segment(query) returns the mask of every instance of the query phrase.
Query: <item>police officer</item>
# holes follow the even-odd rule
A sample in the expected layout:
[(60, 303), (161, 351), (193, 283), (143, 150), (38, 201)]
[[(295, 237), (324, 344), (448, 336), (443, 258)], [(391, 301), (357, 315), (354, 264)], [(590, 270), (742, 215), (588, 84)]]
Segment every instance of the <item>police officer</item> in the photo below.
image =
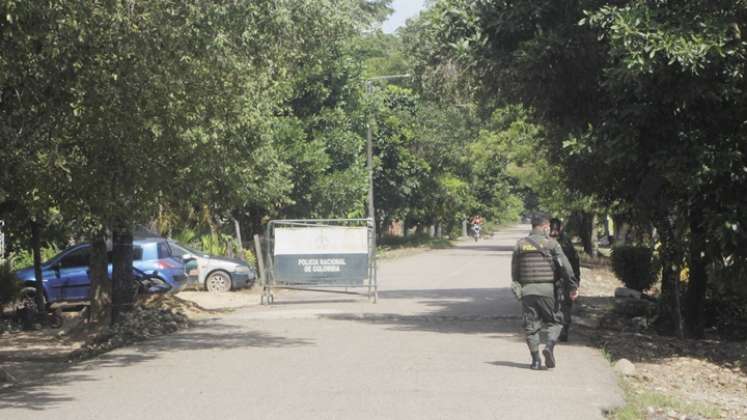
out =
[[(570, 239), (563, 230), (563, 224), (560, 219), (554, 218), (550, 220), (550, 237), (556, 240), (560, 245), (572, 268), (578, 286), (580, 287), (580, 262), (578, 254)], [(568, 335), (571, 322), (571, 314), (573, 305), (573, 301), (570, 297), (568, 287), (561, 290), (556, 290), (558, 293), (557, 297), (560, 301), (561, 311), (563, 315), (563, 327), (559, 339), (562, 343), (568, 341)]]
[(522, 301), (524, 325), (532, 360), (530, 368), (534, 370), (542, 369), (542, 362), (539, 355), (540, 333), (544, 329), (547, 333), (547, 343), (542, 352), (545, 359), (545, 367), (554, 368), (556, 364), (554, 353), (554, 347), (558, 340), (561, 332), (563, 319), (555, 298), (556, 278), (559, 283), (559, 287), (568, 289), (570, 298), (575, 300), (578, 294), (576, 281), (571, 267), (558, 242), (548, 237), (550, 228), (549, 217), (542, 215), (537, 215), (532, 218), (532, 231), (529, 236), (518, 241), (512, 256), (512, 292)]

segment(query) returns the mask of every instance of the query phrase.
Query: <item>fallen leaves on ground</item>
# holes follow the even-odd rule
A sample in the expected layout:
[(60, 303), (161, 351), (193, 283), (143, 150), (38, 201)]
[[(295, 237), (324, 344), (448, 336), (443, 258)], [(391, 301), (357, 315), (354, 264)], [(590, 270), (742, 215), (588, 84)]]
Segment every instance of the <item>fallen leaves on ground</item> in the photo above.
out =
[(188, 328), (191, 324), (190, 319), (187, 313), (196, 314), (209, 312), (195, 303), (173, 296), (158, 296), (136, 304), (132, 311), (125, 313), (120, 321), (110, 326), (105, 327), (89, 338), (83, 346), (70, 356), (74, 359), (83, 359), (133, 343), (143, 341), (149, 338), (171, 334), (181, 329)]

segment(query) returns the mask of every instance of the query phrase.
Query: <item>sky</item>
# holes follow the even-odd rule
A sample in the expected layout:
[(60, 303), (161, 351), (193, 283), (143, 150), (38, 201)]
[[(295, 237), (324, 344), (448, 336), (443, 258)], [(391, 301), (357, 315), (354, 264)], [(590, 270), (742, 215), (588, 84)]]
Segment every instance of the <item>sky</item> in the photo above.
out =
[(425, 6), (425, 0), (394, 0), (392, 3), (392, 7), (395, 11), (384, 24), (382, 29), (386, 33), (392, 33), (399, 27), (404, 25), (407, 19), (417, 15)]

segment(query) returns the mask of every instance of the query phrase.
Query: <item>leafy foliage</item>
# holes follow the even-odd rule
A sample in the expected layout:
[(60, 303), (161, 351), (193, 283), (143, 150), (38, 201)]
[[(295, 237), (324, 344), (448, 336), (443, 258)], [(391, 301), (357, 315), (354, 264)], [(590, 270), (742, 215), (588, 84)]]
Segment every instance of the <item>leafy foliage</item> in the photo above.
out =
[[(33, 266), (33, 256), (31, 252), (25, 249), (14, 253), (12, 253), (9, 260), (12, 260), (14, 268), (25, 268)], [(41, 257), (42, 261), (47, 261), (59, 253), (61, 249), (53, 243), (48, 243), (47, 245), (41, 248)]]
[[(680, 2), (633, 0), (613, 3), (594, 0), (570, 2), (438, 0), (414, 30), (422, 41), (414, 49), (421, 67), (435, 70), (421, 72), (421, 85), (466, 86), (485, 112), (494, 112), (494, 108), (522, 104), (532, 122), (542, 127), (541, 144), (548, 157), (541, 178), (556, 178), (565, 186), (554, 190), (563, 192), (564, 202), (593, 212), (608, 206), (631, 222), (655, 226), (660, 235), (665, 274), (664, 289), (674, 317), (678, 317), (676, 269), (687, 261), (694, 278), (687, 290), (689, 323), (695, 334), (703, 336), (703, 301), (707, 280), (703, 265), (727, 263), (734, 271), (746, 265), (747, 234), (740, 220), (745, 220), (745, 195), (737, 192), (747, 188), (747, 153), (743, 117), (745, 108), (744, 76), (746, 44), (740, 31), (747, 14), (747, 6), (742, 0)], [(448, 68), (455, 69), (452, 80), (439, 76)]]
[(653, 285), (657, 278), (658, 268), (656, 264), (653, 252), (650, 248), (641, 246), (628, 246), (613, 247), (611, 255), (611, 266), (614, 273), (623, 283), (628, 288), (635, 290), (642, 291), (648, 289)]
[[(255, 229), (268, 217), (298, 214), (314, 216), (360, 213), (364, 196), (361, 151), (360, 69), (351, 58), (349, 40), (376, 23), (387, 13), (389, 1), (315, 0), (165, 3), (158, 1), (100, 3), (0, 1), (0, 48), (0, 113), (3, 142), (0, 146), (0, 166), (3, 178), (14, 181), (0, 185), (0, 214), (8, 219), (15, 239), (29, 224), (46, 226), (45, 220), (57, 215), (68, 229), (61, 238), (100, 237), (110, 231), (126, 239), (134, 224), (157, 221), (162, 232), (207, 225), (219, 233), (234, 216)], [(114, 261), (114, 273), (131, 273), (126, 256)], [(349, 176), (357, 182), (339, 182)]]

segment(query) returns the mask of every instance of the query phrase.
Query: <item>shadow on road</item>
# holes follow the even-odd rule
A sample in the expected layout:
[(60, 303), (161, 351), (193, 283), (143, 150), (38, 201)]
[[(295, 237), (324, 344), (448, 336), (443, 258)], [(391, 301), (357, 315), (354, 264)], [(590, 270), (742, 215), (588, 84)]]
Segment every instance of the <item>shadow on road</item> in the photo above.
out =
[(447, 249), (450, 251), (459, 251), (482, 252), (500, 253), (502, 254), (507, 253), (512, 253), (514, 249), (514, 246), (504, 245), (486, 245), (488, 244), (481, 245), (477, 244), (469, 245), (460, 245), (459, 246)]
[(114, 354), (106, 354), (91, 362), (69, 365), (64, 362), (56, 364), (48, 364), (44, 366), (45, 370), (41, 371), (35, 367), (31, 372), (24, 372), (29, 375), (35, 375), (37, 378), (20, 378), (24, 383), (0, 392), (0, 410), (7, 409), (23, 409), (37, 411), (53, 409), (62, 403), (73, 401), (74, 397), (54, 392), (56, 387), (74, 383), (91, 381), (94, 379), (86, 372), (101, 367), (123, 367), (153, 359), (155, 355), (135, 354), (118, 355)]
[(456, 288), (452, 289), (427, 289), (379, 291), (380, 300), (412, 300), (433, 310), (429, 315), (444, 317), (462, 317), (476, 314), (489, 318), (518, 318), (520, 314), (520, 307), (509, 288)]
[(529, 368), (529, 363), (521, 363), (506, 361), (496, 361), (492, 362), (487, 362), (487, 364), (496, 366), (501, 367), (506, 367), (517, 368), (525, 370)]
[(314, 343), (305, 339), (293, 339), (269, 334), (233, 325), (214, 323), (207, 323), (200, 326), (180, 333), (141, 343), (134, 348), (138, 351), (145, 352), (164, 352), (206, 350), (220, 350), (251, 347), (266, 348), (295, 347), (310, 345)]
[(71, 396), (56, 393), (55, 388), (78, 382), (96, 380), (86, 372), (104, 368), (122, 368), (157, 359), (162, 352), (213, 350), (222, 350), (252, 347), (265, 348), (294, 347), (312, 345), (312, 341), (304, 339), (295, 339), (277, 336), (232, 325), (209, 322), (188, 330), (133, 345), (123, 349), (102, 355), (90, 360), (72, 364), (63, 363), (51, 364), (44, 372), (34, 372), (39, 377), (32, 380), (28, 377), (20, 378), (25, 382), (18, 386), (0, 391), (0, 410), (11, 408), (31, 410), (42, 410), (53, 409), (60, 404), (74, 400)]
[(278, 307), (287, 306), (292, 306), (302, 304), (328, 304), (349, 303), (353, 303), (362, 301), (367, 298), (365, 294), (360, 294), (362, 295), (343, 299), (310, 299), (302, 301), (276, 301), (272, 303), (272, 306)]
[(383, 301), (407, 300), (418, 306), (427, 308), (421, 313), (408, 314), (394, 313), (367, 313), (362, 315), (338, 314), (323, 316), (327, 319), (355, 321), (376, 324), (386, 324), (394, 331), (421, 331), (456, 334), (500, 334), (500, 338), (513, 338), (516, 334), (521, 341), (521, 324), (520, 307), (508, 288), (475, 288), (473, 289), (430, 289), (381, 291), (378, 296)]
[(382, 313), (384, 314), (371, 314), (363, 317), (344, 314), (324, 315), (324, 319), (343, 321), (353, 321), (371, 324), (386, 325), (391, 331), (411, 332), (415, 331), (454, 334), (497, 334), (494, 338), (523, 341), (521, 330), (521, 320), (517, 317), (492, 318), (484, 317), (447, 317), (435, 315), (405, 315)]
[(73, 401), (73, 397), (62, 396), (48, 390), (48, 389), (57, 385), (63, 385), (67, 383), (90, 380), (86, 375), (78, 374), (70, 374), (63, 380), (51, 375), (46, 377), (43, 384), (29, 385), (19, 389), (0, 391), (0, 410), (12, 408), (18, 408), (36, 411), (40, 411), (53, 408), (61, 403)]

